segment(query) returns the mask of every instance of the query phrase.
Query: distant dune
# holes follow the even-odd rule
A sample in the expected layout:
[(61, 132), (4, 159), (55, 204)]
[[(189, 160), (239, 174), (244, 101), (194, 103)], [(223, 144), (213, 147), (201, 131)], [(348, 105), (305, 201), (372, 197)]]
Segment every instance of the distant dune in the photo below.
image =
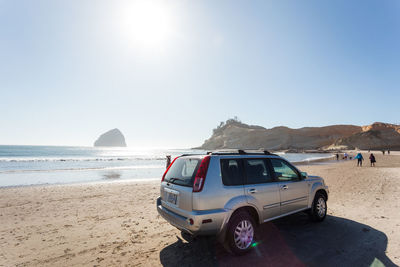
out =
[(208, 150), (229, 148), (244, 149), (257, 149), (262, 148), (274, 150), (311, 150), (350, 149), (385, 149), (400, 150), (400, 125), (377, 122), (367, 126), (343, 125), (336, 125), (321, 127), (306, 127), (298, 129), (293, 129), (283, 126), (281, 126), (269, 129), (259, 126), (245, 124), (231, 118), (225, 122), (220, 124), (213, 132), (212, 136), (203, 143), (199, 148)]

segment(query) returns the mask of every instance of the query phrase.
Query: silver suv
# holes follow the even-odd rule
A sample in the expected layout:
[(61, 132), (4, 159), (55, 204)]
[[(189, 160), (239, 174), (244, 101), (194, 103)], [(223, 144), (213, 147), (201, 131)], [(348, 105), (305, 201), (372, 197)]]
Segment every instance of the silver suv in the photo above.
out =
[(307, 211), (313, 221), (323, 221), (327, 212), (328, 189), (322, 178), (308, 175), (299, 171), (296, 167), (284, 159), (267, 151), (259, 152), (251, 152), (240, 150), (233, 151), (221, 151), (211, 152), (206, 155), (183, 155), (174, 159), (163, 175), (160, 190), (160, 196), (157, 200), (157, 207), (159, 214), (171, 224), (184, 232), (194, 235), (217, 235), (219, 240), (232, 252), (236, 254), (243, 254), (251, 248), (256, 238), (256, 229), (259, 224), (301, 211)]

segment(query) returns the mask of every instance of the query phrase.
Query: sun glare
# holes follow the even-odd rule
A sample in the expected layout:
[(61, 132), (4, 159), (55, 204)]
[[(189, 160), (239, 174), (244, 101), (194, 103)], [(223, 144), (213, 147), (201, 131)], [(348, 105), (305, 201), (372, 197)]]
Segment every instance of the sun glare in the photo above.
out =
[(173, 27), (172, 16), (169, 8), (161, 1), (154, 1), (149, 0), (145, 1), (135, 1), (131, 3), (121, 11), (122, 16), (123, 30), (125, 35), (127, 35), (128, 39), (139, 45), (150, 46), (162, 46), (171, 36)]

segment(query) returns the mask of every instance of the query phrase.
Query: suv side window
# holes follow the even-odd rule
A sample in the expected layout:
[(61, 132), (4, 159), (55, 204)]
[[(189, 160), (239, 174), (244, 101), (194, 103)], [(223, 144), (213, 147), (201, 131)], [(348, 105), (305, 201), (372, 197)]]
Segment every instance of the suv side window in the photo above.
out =
[(273, 167), (277, 181), (295, 181), (300, 180), (299, 174), (298, 173), (294, 168), (293, 166), (283, 160), (279, 159), (270, 159), (272, 167)]
[(243, 173), (242, 165), (240, 159), (221, 159), (221, 171), (223, 184), (227, 186), (242, 185), (244, 184)]
[(247, 159), (243, 161), (245, 162), (245, 164), (246, 178), (247, 176), (246, 184), (256, 184), (272, 182), (273, 180), (271, 175), (267, 166), (266, 160), (264, 159)]

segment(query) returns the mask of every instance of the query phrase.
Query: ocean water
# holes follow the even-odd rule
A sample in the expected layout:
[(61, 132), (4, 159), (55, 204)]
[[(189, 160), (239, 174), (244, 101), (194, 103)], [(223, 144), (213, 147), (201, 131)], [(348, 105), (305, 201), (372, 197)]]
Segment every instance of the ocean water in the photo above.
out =
[[(82, 183), (87, 182), (137, 180), (160, 180), (165, 170), (166, 161), (164, 156), (172, 154), (172, 158), (182, 154), (195, 154), (204, 153), (207, 151), (186, 149), (146, 149), (116, 148), (77, 147), (55, 146), (14, 146), (0, 145), (0, 187), (48, 184)], [(280, 154), (291, 162), (298, 162), (312, 160), (332, 156), (329, 154), (289, 154)]]

